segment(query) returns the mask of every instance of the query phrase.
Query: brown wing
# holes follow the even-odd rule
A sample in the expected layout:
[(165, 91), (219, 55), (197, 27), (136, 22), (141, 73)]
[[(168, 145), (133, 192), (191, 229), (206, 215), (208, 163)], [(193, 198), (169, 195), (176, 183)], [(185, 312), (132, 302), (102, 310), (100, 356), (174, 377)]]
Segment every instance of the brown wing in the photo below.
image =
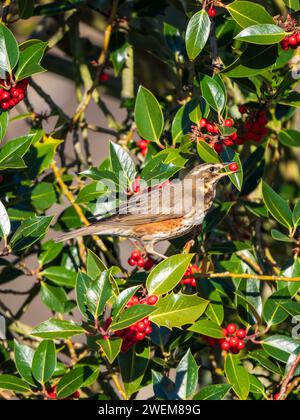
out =
[(109, 224), (116, 223), (123, 226), (128, 226), (174, 219), (179, 218), (189, 213), (193, 207), (195, 196), (195, 189), (192, 183), (187, 183), (177, 182), (172, 184), (133, 196), (129, 199), (128, 203), (120, 206), (117, 216), (112, 216), (109, 220)]

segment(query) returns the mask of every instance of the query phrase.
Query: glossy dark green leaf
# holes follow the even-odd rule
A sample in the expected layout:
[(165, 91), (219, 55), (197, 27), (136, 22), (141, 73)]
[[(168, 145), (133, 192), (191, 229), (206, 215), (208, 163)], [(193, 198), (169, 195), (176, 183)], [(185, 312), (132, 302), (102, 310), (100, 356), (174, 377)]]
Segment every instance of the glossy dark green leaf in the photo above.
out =
[(147, 317), (156, 311), (156, 306), (145, 305), (143, 304), (139, 304), (134, 306), (130, 307), (120, 314), (118, 318), (113, 321), (110, 327), (110, 330), (115, 331), (119, 330), (124, 329)]
[(76, 277), (76, 273), (73, 271), (64, 267), (58, 266), (52, 266), (45, 268), (42, 272), (41, 270), (40, 275), (50, 280), (56, 284), (61, 286), (65, 286), (71, 288), (75, 287)]
[(297, 11), (300, 9), (300, 1), (298, 0), (284, 0), (284, 2), (288, 8), (292, 10)]
[(60, 380), (57, 385), (57, 395), (59, 399), (63, 399), (68, 397), (81, 388), (87, 382), (91, 382), (90, 379), (93, 378), (93, 383), (97, 378), (99, 372), (96, 366), (92, 368), (89, 364), (88, 366), (79, 366), (74, 368), (69, 372), (63, 376)]
[(273, 24), (274, 22), (272, 17), (262, 5), (253, 2), (247, 1), (238, 1), (231, 2), (227, 7), (227, 9), (233, 18), (242, 28), (246, 28), (253, 25), (260, 24)]
[(88, 319), (90, 318), (90, 314), (87, 307), (87, 291), (92, 285), (93, 280), (89, 277), (86, 273), (79, 271), (77, 275), (76, 282), (76, 298), (78, 307), (81, 313), (84, 318)]
[(246, 400), (249, 394), (250, 390), (250, 384), (249, 375), (245, 368), (242, 365), (238, 357), (231, 354), (228, 354), (225, 361), (225, 373), (228, 381), (234, 391), (240, 400)]
[(92, 315), (94, 319), (98, 319), (98, 318), (103, 312), (106, 304), (111, 297), (112, 297), (113, 291), (112, 285), (110, 279), (110, 271), (106, 270), (100, 274), (100, 278), (92, 282), (91, 286), (87, 289), (86, 294), (86, 301), (87, 307), (89, 311)]
[(56, 194), (54, 188), (52, 184), (47, 182), (41, 182), (34, 187), (31, 193), (31, 202), (34, 207), (38, 210), (43, 211), (51, 207), (56, 201)]
[(112, 310), (113, 318), (117, 318), (123, 310), (128, 302), (131, 298), (131, 297), (135, 295), (136, 291), (141, 287), (139, 286), (133, 286), (122, 291), (116, 298), (113, 304)]
[(69, 300), (67, 295), (65, 291), (62, 287), (55, 286), (47, 284), (48, 283), (41, 282), (41, 299), (44, 304), (49, 307), (52, 311), (60, 313), (64, 313), (68, 308), (68, 304)]
[(9, 73), (13, 70), (17, 63), (19, 58), (19, 50), (17, 42), (14, 36), (10, 30), (6, 27), (4, 23), (0, 23), (0, 69)]
[(135, 111), (134, 111), (137, 128), (139, 135), (144, 139), (151, 141), (159, 142), (162, 132), (164, 124), (164, 119), (161, 107), (157, 100), (151, 92), (147, 89), (142, 86), (140, 86), (137, 96), (135, 106)]
[(236, 36), (235, 39), (245, 42), (262, 45), (267, 45), (278, 44), (281, 40), (285, 38), (286, 34), (283, 29), (274, 24), (258, 24), (260, 25), (255, 25), (247, 27)]
[(198, 154), (203, 161), (207, 163), (219, 163), (220, 161), (219, 155), (217, 153), (209, 144), (203, 141), (199, 141), (197, 145), (197, 150)]
[(188, 24), (186, 32), (185, 40), (187, 53), (189, 58), (193, 60), (199, 55), (205, 46), (207, 41), (209, 37), (211, 24), (209, 16), (205, 10), (201, 10), (192, 16)]
[(110, 143), (110, 153), (113, 170), (115, 174), (119, 177), (123, 177), (128, 187), (135, 180), (136, 172), (135, 166), (133, 161), (129, 154), (119, 145), (114, 143)]
[(53, 341), (49, 340), (43, 340), (39, 345), (34, 354), (32, 365), (32, 372), (34, 377), (39, 383), (44, 384), (50, 379), (54, 372), (56, 367), (56, 350)]
[(6, 112), (2, 112), (0, 115), (0, 144), (6, 133), (8, 122), (8, 113)]
[(36, 327), (32, 330), (31, 335), (42, 338), (49, 339), (67, 339), (75, 335), (78, 335), (84, 333), (84, 329), (78, 325), (73, 322), (69, 321), (51, 318), (43, 322)]
[(262, 45), (251, 45), (250, 43), (246, 49), (239, 58), (227, 67), (225, 69), (222, 73), (229, 77), (234, 78), (246, 78), (258, 75), (263, 73), (269, 70), (275, 63), (278, 57), (278, 49), (277, 45), (270, 45), (266, 46)]
[(87, 260), (87, 274), (92, 280), (96, 280), (105, 269), (106, 271), (106, 267), (105, 265), (102, 261), (93, 251), (89, 250), (88, 249)]
[(22, 222), (20, 226), (16, 231), (11, 239), (10, 244), (14, 251), (19, 251), (29, 247), (45, 236), (52, 220), (52, 216), (35, 216)]
[(101, 182), (97, 182), (93, 182), (84, 186), (80, 191), (76, 199), (76, 203), (87, 203), (91, 201), (97, 200), (97, 199), (106, 195), (108, 190), (106, 186)]
[(203, 388), (194, 396), (193, 400), (215, 400), (213, 401), (219, 400), (223, 400), (230, 390), (231, 389), (231, 385), (223, 384), (217, 384), (215, 385), (209, 385)]
[(152, 270), (147, 279), (146, 286), (149, 294), (158, 296), (163, 295), (174, 289), (175, 286), (179, 283), (191, 262), (193, 255), (191, 254), (184, 254), (172, 256), (168, 258), (160, 263)]
[(158, 326), (163, 326), (171, 329), (176, 327), (180, 328), (184, 325), (191, 324), (197, 320), (204, 312), (208, 304), (207, 300), (201, 298), (196, 295), (185, 295), (181, 293), (175, 294), (172, 293), (161, 298), (156, 305), (157, 311), (148, 318)]
[(19, 81), (29, 77), (30, 76), (46, 71), (40, 64), (48, 43), (37, 40), (32, 39), (27, 41), (19, 45), (20, 53), (18, 64), (15, 75), (17, 81)]
[(256, 361), (262, 366), (266, 369), (276, 374), (282, 375), (282, 369), (279, 363), (277, 362), (268, 355), (264, 350), (260, 349), (251, 352), (248, 354), (250, 358)]
[(180, 398), (185, 400), (192, 396), (196, 390), (198, 382), (198, 372), (199, 368), (190, 350), (190, 348), (180, 361), (178, 365), (176, 370), (175, 387), (175, 391)]
[(212, 109), (219, 113), (221, 113), (226, 103), (226, 99), (224, 91), (217, 80), (206, 75), (201, 76), (200, 86), (201, 86), (202, 95)]
[(279, 335), (273, 335), (263, 340), (263, 348), (269, 355), (278, 360), (284, 363), (287, 363), (290, 356), (293, 353), (300, 347), (300, 340), (292, 338), (287, 336)]
[(296, 130), (291, 129), (288, 129), (280, 131), (278, 136), (279, 140), (284, 146), (293, 147), (300, 147), (300, 132)]
[(0, 389), (9, 390), (16, 392), (22, 393), (26, 393), (31, 391), (31, 390), (29, 386), (26, 382), (19, 378), (15, 376), (6, 374), (2, 374), (4, 375), (0, 375)]
[(224, 337), (224, 333), (222, 328), (216, 323), (212, 321), (205, 319), (201, 320), (200, 320), (195, 323), (190, 327), (189, 326), (189, 331), (191, 331), (210, 337), (218, 339), (223, 339)]
[(289, 206), (285, 200), (279, 195), (268, 185), (262, 180), (262, 193), (264, 202), (268, 210), (275, 219), (282, 225), (288, 228), (288, 229), (293, 227), (292, 212)]
[(179, 154), (178, 150), (170, 149), (159, 152), (147, 162), (141, 173), (141, 178), (148, 183), (152, 183), (166, 180), (170, 178), (177, 173), (180, 169), (184, 167), (186, 160)]
[(122, 339), (120, 338), (106, 339), (101, 338), (103, 339), (98, 340), (98, 343), (101, 347), (104, 353), (110, 364), (112, 364), (119, 354), (121, 349), (122, 343)]
[(11, 140), (4, 145), (0, 150), (0, 169), (25, 167), (26, 166), (23, 160), (21, 159), (28, 150), (34, 138), (34, 135), (27, 135)]
[(150, 348), (146, 347), (142, 350), (140, 350), (135, 346), (128, 351), (119, 355), (118, 361), (126, 395), (129, 397), (136, 392), (141, 388), (141, 384), (145, 374), (149, 362), (150, 356)]
[(289, 237), (281, 232), (275, 229), (273, 229), (272, 228), (271, 233), (272, 238), (278, 241), (284, 242), (293, 243), (293, 240)]
[(300, 199), (297, 200), (299, 201), (297, 201), (293, 210), (293, 216), (292, 214), (294, 225), (297, 226), (300, 224)]
[(269, 325), (277, 325), (282, 323), (288, 316), (288, 315), (281, 305), (291, 299), (290, 293), (288, 287), (285, 287), (272, 294), (265, 303), (263, 313), (263, 317), (265, 321)]
[(243, 168), (239, 155), (239, 153), (233, 153), (231, 149), (226, 147), (227, 148), (224, 148), (221, 154), (221, 159), (222, 157), (223, 162), (235, 162), (238, 166), (238, 171), (230, 175), (229, 174), (229, 178), (238, 191), (241, 191), (243, 186)]
[(15, 363), (18, 371), (22, 378), (33, 387), (38, 386), (32, 374), (32, 364), (34, 353), (34, 349), (24, 344), (18, 343), (16, 340), (14, 343), (14, 349)]

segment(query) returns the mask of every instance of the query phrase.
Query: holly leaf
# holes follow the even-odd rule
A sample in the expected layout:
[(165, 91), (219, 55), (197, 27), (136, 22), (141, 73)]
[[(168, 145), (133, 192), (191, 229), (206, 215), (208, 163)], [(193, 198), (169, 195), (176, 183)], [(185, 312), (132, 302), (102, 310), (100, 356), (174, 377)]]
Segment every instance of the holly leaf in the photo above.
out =
[(159, 300), (156, 305), (157, 311), (153, 314), (149, 316), (150, 321), (159, 326), (164, 326), (170, 329), (177, 327), (178, 329), (184, 325), (191, 324), (197, 320), (204, 312), (208, 304), (208, 301), (201, 298), (196, 295), (185, 295), (181, 293), (176, 294), (172, 293), (167, 295)]
[(30, 76), (46, 71), (40, 64), (48, 43), (37, 40), (32, 39), (27, 41), (26, 41), (19, 46), (20, 53), (19, 58), (18, 65), (15, 73), (16, 81), (20, 81), (29, 77)]

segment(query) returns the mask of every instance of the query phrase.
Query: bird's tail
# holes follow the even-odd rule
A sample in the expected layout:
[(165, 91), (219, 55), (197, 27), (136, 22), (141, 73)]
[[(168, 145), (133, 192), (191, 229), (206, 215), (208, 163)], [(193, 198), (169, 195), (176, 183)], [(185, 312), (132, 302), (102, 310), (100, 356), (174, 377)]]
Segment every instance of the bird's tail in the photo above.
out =
[(63, 234), (55, 238), (55, 242), (62, 242), (67, 241), (74, 238), (82, 236), (87, 236), (96, 234), (103, 235), (112, 235), (114, 234), (113, 230), (115, 229), (111, 226), (109, 226), (104, 224), (103, 226), (94, 226), (92, 225), (83, 227)]

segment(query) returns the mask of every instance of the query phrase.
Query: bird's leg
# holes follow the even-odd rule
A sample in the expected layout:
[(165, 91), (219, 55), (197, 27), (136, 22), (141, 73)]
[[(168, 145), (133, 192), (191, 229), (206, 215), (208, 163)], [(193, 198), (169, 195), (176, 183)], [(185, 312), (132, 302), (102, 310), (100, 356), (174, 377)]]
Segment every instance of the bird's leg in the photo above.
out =
[(145, 249), (147, 253), (152, 255), (157, 256), (162, 259), (167, 259), (167, 257), (165, 255), (161, 254), (154, 250), (154, 244), (155, 243), (151, 242), (145, 245)]

